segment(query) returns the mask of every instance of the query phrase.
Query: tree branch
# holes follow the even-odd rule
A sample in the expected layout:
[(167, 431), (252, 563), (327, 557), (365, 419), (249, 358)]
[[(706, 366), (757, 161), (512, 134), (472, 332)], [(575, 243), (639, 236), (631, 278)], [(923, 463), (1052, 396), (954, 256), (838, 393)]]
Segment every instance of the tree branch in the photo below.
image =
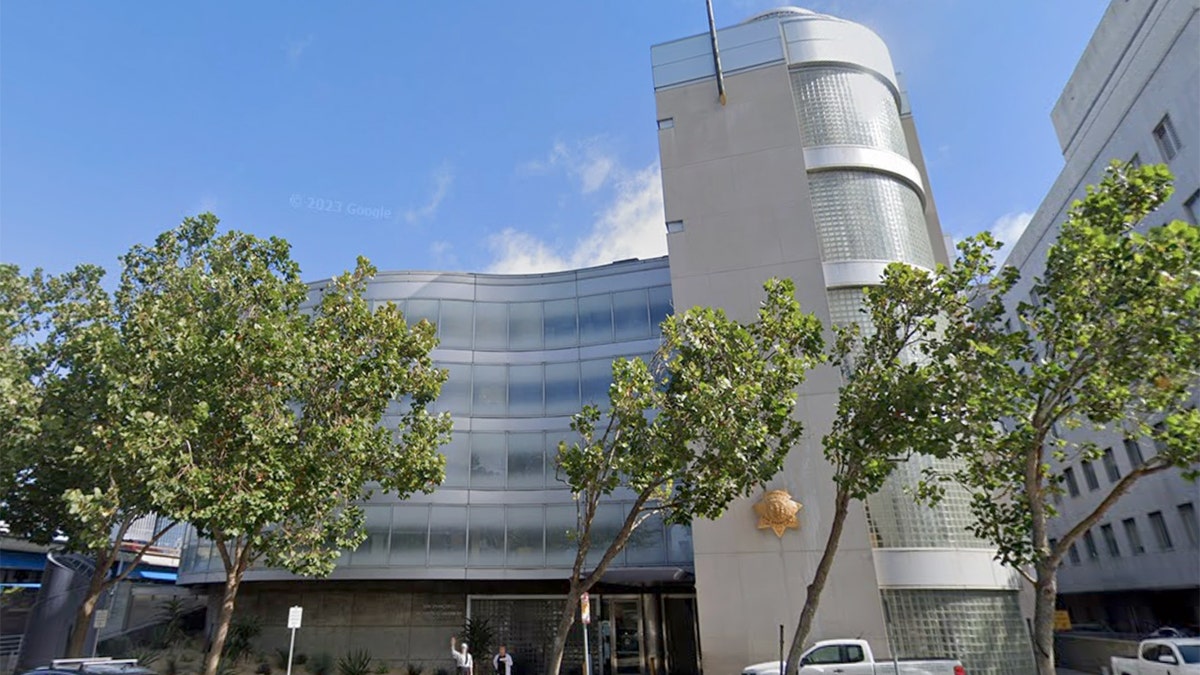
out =
[(1160, 462), (1157, 466), (1150, 466), (1155, 457), (1123, 477), (1109, 492), (1101, 502), (1062, 537), (1052, 552), (1049, 562), (1057, 566), (1070, 544), (1099, 521), (1113, 504), (1132, 487), (1135, 482), (1143, 477), (1164, 471), (1172, 467), (1165, 461)]

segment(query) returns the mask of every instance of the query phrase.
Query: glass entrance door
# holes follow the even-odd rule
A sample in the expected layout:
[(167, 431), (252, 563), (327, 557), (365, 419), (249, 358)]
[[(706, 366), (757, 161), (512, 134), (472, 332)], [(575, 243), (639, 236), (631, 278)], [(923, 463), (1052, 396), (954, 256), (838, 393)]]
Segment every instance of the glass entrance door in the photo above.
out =
[(609, 639), (611, 659), (610, 663), (611, 671), (614, 675), (643, 675), (644, 653), (642, 636), (641, 615), (638, 599), (611, 599), (609, 607), (608, 619), (611, 623)]

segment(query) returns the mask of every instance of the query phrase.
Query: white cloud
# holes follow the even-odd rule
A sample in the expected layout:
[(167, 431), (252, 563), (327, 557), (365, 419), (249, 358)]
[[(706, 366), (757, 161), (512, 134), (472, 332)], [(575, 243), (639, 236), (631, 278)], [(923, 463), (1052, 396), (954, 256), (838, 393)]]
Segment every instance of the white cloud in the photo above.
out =
[(629, 257), (648, 258), (666, 254), (666, 242), (660, 172), (657, 162), (631, 172), (614, 163), (605, 171), (614, 177), (615, 184), (612, 198), (597, 215), (586, 235), (562, 247), (557, 247), (525, 232), (509, 228), (489, 238), (488, 243), (494, 257), (488, 271), (498, 273), (538, 273), (598, 265)]
[(617, 164), (612, 154), (605, 149), (602, 137), (593, 137), (569, 145), (562, 141), (556, 141), (545, 158), (526, 162), (518, 166), (518, 171), (531, 174), (546, 174), (558, 169), (565, 170), (569, 175), (578, 180), (583, 194), (590, 194), (602, 188), (614, 174)]
[(404, 215), (408, 223), (414, 224), (422, 220), (432, 218), (448, 193), (454, 178), (452, 169), (448, 163), (444, 163), (433, 173), (433, 189), (424, 205), (408, 209)]
[(456, 255), (453, 251), (453, 244), (447, 241), (438, 240), (431, 243), (429, 247), (430, 253), (438, 269), (444, 269), (457, 267), (459, 263)]
[(313, 36), (310, 35), (302, 40), (289, 40), (284, 49), (289, 65), (293, 66), (297, 66), (303, 54), (313, 41)]
[(1019, 239), (1034, 215), (1032, 212), (1011, 212), (998, 218), (989, 229), (993, 236), (1004, 245), (996, 252), (994, 260), (997, 264), (1001, 264), (1006, 260), (1014, 245)]

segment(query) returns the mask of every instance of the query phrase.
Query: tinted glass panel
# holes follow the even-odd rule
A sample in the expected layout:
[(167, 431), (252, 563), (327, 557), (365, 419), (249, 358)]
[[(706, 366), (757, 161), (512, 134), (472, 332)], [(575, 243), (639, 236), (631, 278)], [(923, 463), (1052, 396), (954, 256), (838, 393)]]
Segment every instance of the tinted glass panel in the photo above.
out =
[(543, 508), (539, 506), (509, 506), (507, 510), (507, 554), (506, 565), (514, 566), (540, 567), (544, 565), (544, 523)]
[(471, 387), (471, 368), (470, 364), (444, 363), (438, 365), (448, 371), (448, 379), (443, 384), (440, 394), (434, 402), (433, 409), (437, 411), (447, 411), (454, 415), (470, 415)]
[(690, 527), (683, 525), (673, 525), (668, 528), (668, 559), (674, 563), (686, 563), (693, 561), (693, 547)]
[(571, 536), (576, 527), (576, 510), (574, 505), (556, 505), (546, 507), (546, 561), (548, 566), (570, 566), (574, 561), (576, 549), (576, 545)]
[(607, 294), (579, 298), (579, 320), (580, 342), (584, 344), (594, 344), (613, 341), (612, 327), (612, 311), (611, 296)]
[(507, 392), (506, 379), (506, 367), (501, 365), (474, 365), (474, 376), (472, 406), (472, 415), (478, 416), (501, 415), (505, 413)]
[(410, 326), (419, 323), (421, 320), (425, 320), (432, 324), (438, 324), (439, 316), (438, 308), (440, 302), (436, 300), (413, 299), (407, 301), (405, 316)]
[(470, 508), (470, 524), (468, 564), (474, 566), (502, 566), (504, 562), (504, 509), (493, 506), (476, 506)]
[(612, 362), (608, 360), (581, 361), (582, 401), (584, 405), (591, 404), (596, 405), (602, 408), (607, 408), (609, 403), (609, 390), (612, 380)]
[(542, 302), (522, 302), (509, 305), (509, 345), (511, 349), (537, 349), (543, 347)]
[(578, 437), (574, 432), (568, 429), (554, 431), (550, 431), (546, 433), (545, 453), (546, 487), (551, 489), (562, 488), (568, 488), (564, 480), (560, 480), (558, 473), (557, 463), (559, 444), (563, 441), (574, 442)]
[(654, 515), (648, 518), (632, 532), (626, 546), (626, 555), (629, 565), (648, 564), (662, 564), (666, 562), (666, 546), (664, 529), (661, 517)]
[(471, 488), (503, 488), (506, 467), (505, 446), (505, 435), (501, 433), (485, 433), (473, 432), (471, 436)]
[(574, 298), (564, 300), (548, 301), (544, 303), (544, 347), (549, 349), (574, 346), (577, 344), (576, 307)]
[[(591, 544), (588, 554), (588, 565), (595, 565), (603, 558), (604, 554), (623, 524), (624, 518), (624, 510), (622, 504), (600, 504), (592, 523)], [(613, 566), (624, 565), (625, 561), (625, 551), (624, 550), (612, 559)]]
[(671, 287), (667, 286), (651, 288), (648, 290), (650, 317), (651, 323), (655, 328), (657, 335), (657, 327), (672, 311)]
[(542, 488), (544, 484), (544, 465), (543, 460), (544, 436), (540, 433), (516, 433), (508, 435), (508, 459), (507, 488)]
[(473, 323), (472, 316), (474, 303), (469, 301), (451, 300), (442, 300), (441, 305), (439, 332), (442, 348), (470, 348), (473, 329)]
[(545, 397), (546, 415), (561, 415), (572, 414), (580, 410), (579, 375), (579, 365), (577, 362), (545, 364)]
[(534, 416), (543, 414), (543, 390), (544, 378), (543, 365), (533, 365), (510, 366), (508, 373), (508, 388), (509, 414), (516, 416)]
[(466, 551), (467, 509), (461, 506), (432, 506), (430, 516), (430, 531), (429, 562), (430, 566), (444, 566), (463, 567), (466, 561)]
[(507, 347), (508, 320), (507, 315), (507, 305), (503, 303), (480, 302), (475, 304), (475, 341), (474, 345), (476, 349), (503, 349)]
[(429, 517), (429, 507), (424, 505), (418, 506), (398, 506), (394, 508), (392, 531), (390, 546), (390, 565), (418, 565), (422, 566), (426, 565)]
[(391, 516), (392, 506), (366, 506), (364, 510), (365, 529), (367, 537), (351, 555), (350, 564), (354, 566), (385, 565), (388, 559), (389, 551), (389, 537), (391, 526)]
[(469, 448), (470, 434), (464, 431), (454, 431), (448, 443), (440, 447), (440, 451), (446, 458), (444, 487), (451, 487), (464, 488), (468, 486), (470, 459), (470, 452)]
[(626, 340), (643, 339), (650, 336), (650, 325), (646, 290), (633, 291), (614, 293), (612, 297), (615, 334), (615, 339), (619, 341)]

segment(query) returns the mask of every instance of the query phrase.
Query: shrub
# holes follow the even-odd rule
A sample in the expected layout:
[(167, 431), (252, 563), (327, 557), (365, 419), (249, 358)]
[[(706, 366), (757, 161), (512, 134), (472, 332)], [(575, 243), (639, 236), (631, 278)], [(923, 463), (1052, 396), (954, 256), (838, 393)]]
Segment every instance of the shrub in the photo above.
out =
[(234, 619), (230, 628), (224, 647), (223, 656), (231, 662), (235, 662), (251, 653), (253, 640), (261, 634), (262, 628), (257, 617), (251, 616), (242, 616)]
[(272, 669), (270, 663), (264, 661), (264, 662), (259, 663), (255, 670), (256, 675), (271, 675)]
[(374, 671), (376, 675), (385, 675), (391, 671), (387, 663), (381, 662), (375, 667)]
[(367, 650), (361, 649), (348, 653), (339, 660), (337, 666), (339, 675), (371, 675), (371, 670), (372, 654)]
[(467, 618), (463, 628), (462, 640), (468, 643), (471, 654), (487, 656), (491, 654), (495, 636), (494, 631), (487, 619), (479, 617)]
[(408, 663), (405, 668), (405, 675), (422, 675), (423, 671), (422, 667), (416, 664)]
[(148, 667), (157, 661), (162, 655), (160, 651), (151, 647), (136, 647), (130, 653), (130, 658), (136, 658), (138, 665)]
[(332, 673), (334, 664), (331, 656), (327, 653), (322, 652), (314, 655), (307, 661), (307, 669), (311, 675), (329, 675)]

